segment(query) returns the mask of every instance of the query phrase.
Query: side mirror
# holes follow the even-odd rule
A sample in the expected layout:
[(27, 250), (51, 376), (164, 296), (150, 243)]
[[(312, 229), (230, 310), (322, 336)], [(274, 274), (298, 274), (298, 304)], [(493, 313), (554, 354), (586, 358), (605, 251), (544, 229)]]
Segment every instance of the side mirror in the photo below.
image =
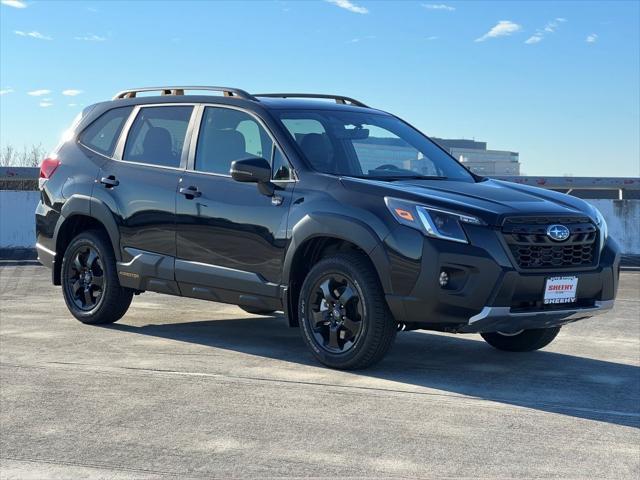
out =
[(268, 161), (260, 157), (255, 157), (246, 159), (233, 161), (231, 164), (230, 172), (233, 179), (240, 182), (249, 183), (257, 183), (258, 189), (261, 193), (267, 196), (274, 196), (275, 187), (271, 180), (271, 167)]
[(271, 167), (266, 159), (258, 157), (232, 161), (230, 172), (233, 179), (240, 182), (251, 183), (269, 183), (271, 179)]

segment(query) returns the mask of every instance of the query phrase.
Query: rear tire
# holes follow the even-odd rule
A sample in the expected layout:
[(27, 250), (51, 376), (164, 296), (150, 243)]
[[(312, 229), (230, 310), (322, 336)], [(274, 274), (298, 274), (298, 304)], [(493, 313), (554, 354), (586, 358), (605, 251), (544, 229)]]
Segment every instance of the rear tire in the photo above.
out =
[(241, 309), (248, 313), (258, 315), (270, 315), (276, 312), (276, 310), (261, 309), (256, 307), (244, 306), (239, 306)]
[(514, 352), (526, 352), (540, 349), (551, 343), (559, 333), (561, 327), (552, 327), (554, 328), (534, 329), (526, 330), (514, 335), (508, 335), (497, 332), (481, 333), (482, 338), (493, 347), (500, 350)]
[(390, 348), (397, 334), (397, 325), (387, 305), (383, 290), (375, 270), (366, 256), (355, 253), (341, 253), (322, 259), (313, 267), (304, 280), (299, 297), (298, 311), (303, 339), (315, 357), (327, 367), (346, 370), (366, 368), (380, 361)]
[(62, 261), (61, 276), (63, 294), (67, 307), (74, 317), (85, 324), (106, 324), (115, 322), (121, 318), (129, 308), (133, 295), (133, 290), (121, 287), (118, 279), (115, 259), (109, 239), (104, 233), (98, 230), (90, 230), (79, 234), (71, 241), (66, 250)]

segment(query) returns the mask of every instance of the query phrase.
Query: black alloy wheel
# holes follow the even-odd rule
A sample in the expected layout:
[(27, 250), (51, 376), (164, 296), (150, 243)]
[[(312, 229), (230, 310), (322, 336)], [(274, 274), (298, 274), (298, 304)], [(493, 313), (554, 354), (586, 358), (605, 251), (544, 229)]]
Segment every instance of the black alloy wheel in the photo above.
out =
[(97, 306), (102, 297), (105, 285), (105, 279), (103, 263), (96, 249), (90, 245), (84, 244), (74, 250), (71, 255), (72, 258), (65, 273), (65, 288), (67, 288), (68, 295), (77, 308), (84, 311), (91, 311)]
[(105, 324), (112, 323), (120, 319), (127, 311), (131, 303), (134, 291), (129, 288), (121, 287), (118, 276), (116, 262), (111, 243), (105, 232), (96, 230), (90, 230), (80, 233), (70, 242), (64, 252), (61, 269), (61, 281), (64, 299), (69, 310), (75, 318), (86, 324)]
[(369, 258), (363, 253), (354, 251), (337, 253), (319, 260), (306, 275), (300, 290), (298, 302), (298, 316), (302, 337), (313, 355), (322, 363), (332, 368), (347, 370), (366, 368), (380, 361), (390, 348), (396, 336), (397, 324), (389, 310), (378, 275)]
[(311, 326), (315, 340), (320, 347), (331, 353), (344, 353), (351, 349), (358, 339), (363, 327), (363, 308), (360, 296), (352, 282), (342, 274), (332, 273), (320, 278), (313, 287), (313, 297), (310, 304)]

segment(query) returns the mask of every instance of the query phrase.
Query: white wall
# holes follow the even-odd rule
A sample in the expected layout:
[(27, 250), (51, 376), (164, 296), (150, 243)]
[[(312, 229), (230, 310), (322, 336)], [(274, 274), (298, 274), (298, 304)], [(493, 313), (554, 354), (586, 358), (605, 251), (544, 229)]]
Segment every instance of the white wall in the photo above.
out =
[[(33, 247), (35, 243), (35, 227), (34, 212), (39, 199), (39, 192), (31, 191), (0, 191), (0, 248), (16, 248)], [(619, 242), (624, 253), (629, 254), (640, 254), (640, 200), (615, 200), (601, 199), (599, 200), (587, 200), (601, 211), (609, 226), (609, 234)]]
[(37, 191), (0, 191), (0, 192), (0, 248), (34, 248), (35, 242), (35, 210), (41, 194)]
[(606, 219), (610, 236), (616, 239), (620, 244), (622, 252), (626, 254), (640, 254), (640, 200), (629, 199), (629, 200), (590, 199), (585, 200), (598, 208)]

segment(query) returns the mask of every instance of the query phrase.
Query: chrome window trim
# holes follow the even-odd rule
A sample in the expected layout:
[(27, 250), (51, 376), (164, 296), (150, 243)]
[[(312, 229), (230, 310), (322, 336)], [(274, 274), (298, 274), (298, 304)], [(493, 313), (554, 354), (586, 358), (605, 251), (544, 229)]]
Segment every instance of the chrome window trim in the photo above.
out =
[[(197, 145), (200, 135), (202, 118), (207, 107), (231, 109), (245, 113), (254, 118), (259, 125), (263, 128), (271, 140), (274, 147), (279, 149), (281, 153), (289, 165), (292, 178), (287, 180), (270, 180), (274, 183), (295, 183), (298, 181), (292, 163), (284, 152), (284, 150), (271, 131), (262, 119), (253, 112), (244, 108), (225, 104), (210, 103), (198, 103), (200, 109), (194, 126), (194, 130), (192, 134), (189, 155), (187, 164), (188, 166), (187, 170), (191, 173), (221, 177), (226, 178), (232, 178), (230, 174), (225, 174), (201, 171), (195, 168), (195, 160)], [(273, 177), (273, 167), (271, 159), (270, 163)]]

